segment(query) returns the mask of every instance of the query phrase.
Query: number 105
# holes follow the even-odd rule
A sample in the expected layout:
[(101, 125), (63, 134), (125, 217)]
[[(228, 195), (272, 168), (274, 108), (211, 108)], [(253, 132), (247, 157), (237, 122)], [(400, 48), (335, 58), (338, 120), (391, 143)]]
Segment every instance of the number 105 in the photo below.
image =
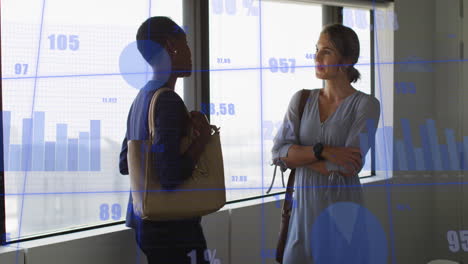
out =
[(50, 41), (50, 49), (53, 50), (57, 49), (60, 50), (66, 50), (67, 48), (71, 50), (75, 51), (79, 49), (79, 42), (78, 35), (72, 35), (66, 36), (68, 35), (59, 34), (57, 35), (53, 34), (48, 37)]

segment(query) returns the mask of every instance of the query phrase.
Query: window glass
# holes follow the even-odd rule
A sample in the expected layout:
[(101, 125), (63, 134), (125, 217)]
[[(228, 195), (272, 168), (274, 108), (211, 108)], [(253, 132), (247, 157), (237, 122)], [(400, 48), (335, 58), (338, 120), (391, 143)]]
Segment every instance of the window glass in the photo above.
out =
[[(211, 112), (212, 123), (221, 127), (226, 183), (228, 189), (227, 200), (235, 200), (265, 194), (273, 175), (273, 168), (270, 164), (273, 138), (278, 130), (292, 95), (300, 89), (312, 89), (322, 87), (322, 82), (315, 77), (313, 56), (317, 40), (322, 27), (322, 10), (320, 5), (269, 1), (261, 1), (261, 7), (258, 1), (210, 0), (210, 95), (211, 105), (205, 107), (206, 112)], [(281, 187), (281, 180), (276, 176), (275, 187)], [(272, 191), (285, 191), (283, 187)], [(261, 21), (259, 17), (261, 8)]]
[[(135, 34), (142, 22), (150, 16), (162, 15), (171, 17), (182, 26), (182, 1), (167, 0), (133, 1), (130, 6), (127, 1), (60, 1), (2, 0), (2, 52), (4, 149), (6, 200), (6, 232), (11, 234), (12, 239), (120, 220), (124, 219), (127, 206), (129, 183), (128, 176), (120, 175), (118, 167), (119, 153), (126, 129), (126, 120), (130, 105), (140, 89), (151, 75), (145, 73), (147, 68), (135, 48)], [(181, 82), (177, 91), (182, 91)]]
[[(358, 36), (360, 44), (360, 57), (355, 67), (361, 74), (361, 78), (358, 82), (353, 84), (355, 88), (365, 93), (370, 94), (371, 92), (371, 41), (371, 34), (370, 29), (371, 25), (370, 20), (370, 11), (366, 9), (350, 8), (345, 7), (343, 10), (343, 24), (353, 29)], [(364, 167), (359, 174), (360, 177), (371, 175), (371, 161), (372, 149), (366, 154), (366, 159)]]

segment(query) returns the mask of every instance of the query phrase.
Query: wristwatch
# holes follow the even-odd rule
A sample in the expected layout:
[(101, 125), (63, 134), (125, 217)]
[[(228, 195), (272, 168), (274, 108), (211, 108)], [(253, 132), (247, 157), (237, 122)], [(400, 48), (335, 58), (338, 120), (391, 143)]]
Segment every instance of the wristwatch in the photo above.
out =
[(324, 148), (323, 144), (319, 142), (320, 143), (315, 144), (313, 147), (314, 154), (317, 159), (320, 160), (324, 160), (324, 156), (323, 158), (322, 153)]

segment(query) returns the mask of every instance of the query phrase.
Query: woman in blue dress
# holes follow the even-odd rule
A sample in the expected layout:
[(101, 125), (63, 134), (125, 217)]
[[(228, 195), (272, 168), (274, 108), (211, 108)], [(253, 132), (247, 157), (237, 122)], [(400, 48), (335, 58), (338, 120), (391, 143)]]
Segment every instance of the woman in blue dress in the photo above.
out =
[[(296, 204), (292, 210), (283, 260), (283, 264), (296, 264), (315, 263), (319, 264), (354, 263), (362, 264), (367, 262), (369, 251), (366, 245), (352, 245), (358, 241), (366, 241), (358, 238), (365, 235), (363, 224), (350, 226), (352, 237), (347, 237), (349, 245), (343, 244), (343, 236), (338, 239), (331, 225), (314, 226), (321, 213), (331, 205), (339, 201), (362, 204), (362, 192), (358, 173), (363, 168), (364, 159), (370, 144), (360, 144), (361, 134), (370, 132), (369, 138), (374, 136), (380, 113), (380, 103), (376, 98), (357, 90), (351, 84), (360, 79), (360, 74), (354, 66), (358, 61), (360, 50), (358, 37), (352, 29), (338, 24), (325, 26), (316, 45), (315, 72), (317, 78), (324, 80), (325, 86), (320, 89), (311, 90), (303, 112), (302, 117), (299, 121), (299, 103), (301, 96), (301, 90), (293, 95), (284, 118), (283, 127), (275, 137), (272, 151), (274, 163), (285, 168), (296, 168), (293, 199)], [(337, 188), (327, 187), (338, 178), (344, 187)], [(341, 218), (342, 222), (356, 221), (356, 216), (347, 215)]]

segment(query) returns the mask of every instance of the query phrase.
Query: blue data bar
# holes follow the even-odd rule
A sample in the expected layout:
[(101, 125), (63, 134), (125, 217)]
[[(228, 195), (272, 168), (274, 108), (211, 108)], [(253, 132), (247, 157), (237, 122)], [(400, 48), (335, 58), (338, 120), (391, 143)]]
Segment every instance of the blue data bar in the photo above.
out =
[(32, 166), (32, 119), (28, 118), (23, 120), (22, 142), (22, 153), (21, 166), (21, 170), (26, 171), (30, 171)]
[(67, 167), (68, 153), (67, 154), (68, 140), (67, 134), (68, 132), (68, 128), (67, 124), (57, 124), (56, 127), (56, 163), (55, 170), (58, 171), (67, 171)]
[(410, 123), (408, 119), (401, 119), (401, 122), (403, 130), (404, 143), (406, 154), (408, 169), (411, 170), (416, 170), (416, 164), (415, 159), (414, 146), (412, 141)]
[(45, 141), (45, 158), (44, 167), (45, 171), (55, 171), (55, 163), (56, 159), (55, 155), (56, 151), (56, 142), (51, 142), (47, 141), (46, 143)]
[(68, 171), (77, 171), (78, 169), (78, 139), (77, 139), (72, 138), (68, 139)]
[(9, 165), (10, 171), (20, 171), (22, 170), (21, 165), (21, 145), (17, 144), (11, 144), (10, 147), (10, 163)]
[(427, 123), (427, 127), (430, 146), (431, 146), (432, 158), (434, 165), (434, 170), (439, 171), (443, 170), (442, 169), (442, 160), (440, 151), (440, 147), (438, 143), (438, 139), (436, 131), (435, 122), (434, 120), (429, 119), (425, 122)]
[(460, 161), (459, 156), (456, 144), (454, 132), (452, 129), (446, 129), (445, 131), (448, 150), (448, 154), (450, 170), (460, 170), (460, 165), (459, 167)]
[(422, 145), (423, 153), (424, 157), (425, 165), (426, 170), (430, 171), (434, 169), (433, 162), (433, 156), (431, 150), (431, 146), (429, 138), (428, 131), (426, 125), (420, 125), (420, 134)]
[(88, 132), (80, 132), (79, 134), (78, 149), (78, 167), (79, 171), (89, 171), (90, 167), (90, 133)]
[(100, 148), (101, 138), (101, 124), (100, 120), (91, 120), (90, 123), (90, 139), (91, 159), (90, 170), (93, 171), (100, 171), (101, 157), (101, 152), (100, 154), (101, 146)]
[(45, 112), (34, 112), (33, 119), (33, 127), (32, 158), (32, 171), (44, 171), (44, 151), (45, 145), (44, 141), (45, 141), (44, 137), (45, 129)]
[(10, 139), (11, 119), (11, 112), (9, 111), (3, 111), (2, 115), (3, 119), (3, 141), (4, 161), (4, 171), (8, 171), (9, 170), (10, 152)]
[(397, 156), (400, 170), (408, 170), (406, 154), (403, 141), (399, 140), (396, 140)]
[(425, 170), (424, 164), (424, 160), (423, 149), (421, 148), (415, 148), (415, 152), (416, 164), (416, 170), (422, 171)]

